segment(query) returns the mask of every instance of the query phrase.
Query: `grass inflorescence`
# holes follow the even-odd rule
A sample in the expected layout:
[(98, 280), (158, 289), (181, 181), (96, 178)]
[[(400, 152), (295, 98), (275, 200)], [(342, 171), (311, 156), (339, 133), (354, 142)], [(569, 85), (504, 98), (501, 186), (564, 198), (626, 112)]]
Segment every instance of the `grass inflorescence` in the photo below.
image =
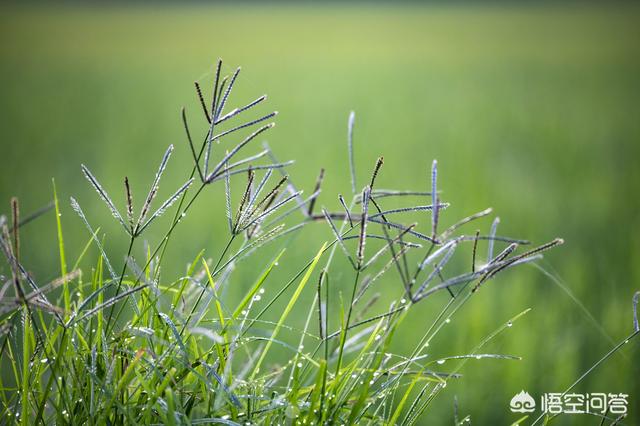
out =
[[(382, 156), (372, 167), (365, 187), (358, 187), (354, 141), (355, 113), (349, 114), (347, 132), (351, 200), (341, 194), (324, 199), (340, 206), (335, 212), (321, 203), (325, 169), (320, 170), (307, 197), (285, 172), (291, 162), (280, 162), (266, 143), (254, 154), (244, 154), (272, 125), (277, 112), (243, 118), (266, 100), (265, 94), (238, 108), (228, 109), (241, 70), (222, 76), (222, 61), (217, 62), (209, 101), (198, 82), (194, 84), (208, 130), (196, 144), (184, 108), (181, 115), (193, 167), (166, 200), (155, 203), (159, 187), (174, 148), (166, 149), (145, 198), (136, 197), (127, 177), (123, 178), (126, 211), (122, 214), (97, 177), (83, 164), (80, 170), (127, 236), (128, 244), (121, 263), (108, 257), (105, 238), (73, 197), (70, 204), (89, 234), (87, 244), (70, 268), (60, 218), (61, 201), (53, 188), (61, 275), (49, 283), (38, 282), (22, 264), (19, 228), (49, 210), (45, 209), (21, 221), (18, 199), (12, 200), (10, 218), (2, 217), (0, 243), (9, 276), (1, 282), (0, 344), (3, 372), (0, 378), (0, 405), (5, 423), (46, 424), (415, 424), (450, 380), (458, 380), (462, 366), (470, 359), (520, 359), (513, 355), (485, 352), (484, 346), (528, 311), (510, 318), (468, 352), (436, 359), (428, 357), (433, 339), (477, 291), (503, 270), (540, 259), (542, 252), (563, 243), (561, 238), (521, 251), (530, 242), (497, 235), (499, 219), (495, 217), (486, 235), (479, 230), (461, 232), (493, 212), (488, 208), (441, 229), (441, 217), (450, 205), (440, 199), (437, 161), (428, 173), (427, 191), (382, 189), (377, 184), (385, 169)], [(189, 262), (185, 275), (173, 279), (161, 273), (167, 248), (186, 214), (208, 187), (218, 183), (225, 188), (223, 215), (228, 223), (228, 235), (215, 258), (206, 258), (203, 252)], [(305, 264), (289, 267), (295, 271), (267, 301), (264, 288), (275, 267), (301, 240), (284, 237), (302, 233), (307, 226), (326, 226), (328, 239)], [(391, 351), (394, 335), (414, 306), (439, 291), (449, 295), (434, 321), (417, 332), (409, 354), (396, 354)], [(241, 261), (278, 240), (282, 248), (263, 268), (240, 301), (227, 300), (223, 295)], [(372, 290), (381, 278), (397, 283), (398, 296), (384, 309), (372, 310), (383, 298)], [(156, 246), (144, 243), (145, 232), (173, 208), (169, 226)], [(272, 357), (274, 346), (286, 348), (292, 354), (285, 360)], [(634, 336), (638, 334), (637, 294), (633, 302)], [(426, 228), (401, 218), (426, 217)], [(303, 325), (293, 320), (292, 311), (304, 310)], [(303, 293), (313, 295), (313, 303), (300, 308)], [(97, 248), (97, 259), (88, 259), (88, 247)], [(276, 321), (267, 320), (277, 305)], [(422, 203), (408, 205), (403, 201), (417, 199)]]

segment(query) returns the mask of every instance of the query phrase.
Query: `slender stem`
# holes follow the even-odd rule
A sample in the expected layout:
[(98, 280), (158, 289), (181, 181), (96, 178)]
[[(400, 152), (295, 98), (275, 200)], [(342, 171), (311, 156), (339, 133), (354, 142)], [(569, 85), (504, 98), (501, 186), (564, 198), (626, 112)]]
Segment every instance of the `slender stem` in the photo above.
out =
[(350, 303), (345, 323), (343, 332), (344, 334), (342, 338), (341, 338), (335, 375), (338, 377), (341, 367), (344, 349), (344, 345), (346, 341), (353, 309), (353, 301), (354, 301), (360, 274), (360, 270), (359, 267), (356, 271), (356, 273), (353, 285)]
[[(114, 297), (117, 297), (120, 291), (126, 270), (127, 266), (127, 262), (132, 252), (133, 246), (135, 239), (135, 235), (131, 235), (129, 245), (123, 266), (120, 275)], [(105, 331), (105, 335), (109, 335), (111, 321), (115, 307), (114, 305), (110, 310), (109, 316), (106, 323)]]
[[(191, 319), (203, 297), (206, 291), (207, 287), (204, 285), (199, 295), (188, 316), (184, 323), (180, 332), (181, 337), (185, 329), (191, 320)], [(237, 234), (233, 234), (227, 243), (214, 268), (214, 272), (216, 270), (226, 255), (234, 240)], [(212, 285), (214, 283), (209, 283)]]
[[(202, 184), (192, 198), (187, 204), (180, 214), (180, 205), (172, 224), (168, 231), (156, 249), (152, 253), (142, 269), (142, 271), (146, 270), (149, 266), (152, 260), (158, 253), (160, 249), (165, 248), (169, 241), (170, 236), (177, 225), (180, 221), (180, 217), (187, 212), (195, 200), (204, 188), (206, 184)], [(125, 304), (122, 304), (115, 318), (116, 323), (124, 309)], [(141, 275), (136, 277), (133, 286), (139, 283), (141, 279)], [(106, 332), (105, 335), (109, 335)]]

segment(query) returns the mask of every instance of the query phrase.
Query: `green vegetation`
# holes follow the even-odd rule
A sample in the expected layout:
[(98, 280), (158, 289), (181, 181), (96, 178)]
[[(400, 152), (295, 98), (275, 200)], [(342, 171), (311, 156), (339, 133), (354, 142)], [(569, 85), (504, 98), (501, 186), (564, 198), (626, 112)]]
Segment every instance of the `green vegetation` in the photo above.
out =
[[(262, 369), (289, 361), (292, 389), (277, 396), (286, 399), (305, 394), (311, 404), (323, 403), (311, 386), (335, 371), (336, 364), (322, 364), (322, 352), (308, 359), (285, 347), (276, 342), (298, 343), (304, 329), (317, 334), (317, 266), (307, 283), (301, 270), (334, 235), (323, 222), (304, 228), (304, 236), (278, 240), (244, 260), (202, 321), (219, 335), (178, 339), (184, 319), (163, 305), (165, 317), (144, 309), (153, 298), (153, 282), (170, 299), (195, 276), (210, 286), (217, 281), (215, 264), (239, 250), (241, 240), (221, 257), (228, 240), (223, 181), (207, 189), (182, 221), (163, 254), (162, 264), (145, 265), (171, 225), (174, 210), (156, 219), (131, 250), (145, 279), (136, 283), (134, 270), (81, 306), (90, 294), (112, 281), (106, 258), (119, 275), (130, 240), (86, 186), (79, 165), (84, 162), (121, 207), (122, 177), (128, 176), (139, 207), (155, 161), (170, 142), (177, 146), (157, 199), (167, 199), (184, 183), (193, 161), (180, 124), (179, 105), (186, 105), (194, 135), (201, 135), (207, 126), (194, 118), (200, 106), (187, 83), (196, 80), (208, 88), (216, 71), (210, 65), (218, 55), (245, 67), (242, 83), (233, 92), (233, 107), (245, 104), (266, 90), (271, 106), (280, 109), (279, 125), (265, 137), (279, 157), (298, 160), (288, 170), (297, 186), (311, 195), (320, 167), (327, 169), (317, 210), (340, 211), (337, 193), (350, 193), (349, 165), (344, 144), (349, 109), (358, 111), (355, 152), (358, 183), (367, 182), (378, 155), (386, 155), (377, 185), (429, 191), (431, 158), (439, 158), (442, 198), (451, 204), (442, 216), (442, 229), (488, 205), (501, 216), (503, 233), (544, 243), (561, 234), (568, 243), (549, 260), (502, 275), (472, 297), (430, 345), (429, 362), (474, 353), (476, 344), (522, 312), (533, 309), (515, 325), (487, 342), (482, 353), (520, 355), (521, 362), (470, 359), (460, 372), (452, 361), (429, 367), (445, 374), (463, 373), (463, 379), (450, 380), (428, 412), (433, 423), (451, 423), (456, 395), (459, 411), (480, 424), (512, 422), (519, 417), (507, 411), (509, 398), (524, 388), (533, 395), (562, 391), (632, 330), (630, 299), (637, 288), (639, 251), (636, 224), (640, 124), (637, 119), (638, 9), (632, 6), (454, 7), (343, 9), (244, 6), (240, 8), (204, 8), (8, 9), (1, 19), (0, 74), (5, 84), (0, 102), (0, 121), (3, 131), (0, 196), (4, 206), (16, 194), (24, 216), (53, 201), (49, 177), (56, 177), (58, 220), (49, 213), (21, 228), (21, 262), (39, 285), (51, 282), (51, 299), (66, 323), (73, 312), (85, 314), (113, 298), (117, 287), (132, 291), (133, 304), (120, 300), (110, 321), (111, 307), (96, 310), (77, 327), (78, 334), (63, 333), (49, 313), (19, 311), (2, 355), (3, 390), (19, 386), (23, 419), (29, 412), (29, 387), (40, 402), (47, 390), (54, 403), (30, 405), (49, 416), (55, 405), (90, 410), (78, 380), (90, 387), (100, 382), (84, 372), (93, 365), (109, 366), (110, 358), (92, 362), (90, 356), (71, 362), (45, 354), (61, 346), (70, 357), (112, 343), (123, 355), (113, 367), (111, 392), (101, 394), (101, 404), (115, 403), (103, 416), (139, 416), (132, 406), (120, 406), (130, 395), (152, 397), (142, 405), (166, 404), (164, 414), (188, 409), (187, 385), (224, 388), (224, 382), (198, 380), (207, 366), (184, 365), (184, 352), (218, 358), (240, 329), (231, 326), (259, 290), (275, 296), (290, 282), (290, 287), (264, 312), (263, 323), (252, 324), (253, 335), (272, 340)], [(629, 425), (637, 419), (637, 347), (634, 342), (577, 384), (579, 392), (622, 392), (631, 394)], [(393, 340), (387, 352), (409, 356), (422, 336), (428, 335), (450, 297), (446, 290), (426, 299), (386, 327)], [(343, 329), (339, 318), (347, 318), (353, 279), (337, 248), (336, 276), (328, 274), (332, 314), (327, 331)], [(146, 382), (140, 372), (149, 371), (150, 352), (136, 352), (149, 339), (144, 328), (154, 329), (155, 349), (172, 348), (171, 368)], [(380, 300), (369, 309), (371, 317), (385, 313), (404, 293), (393, 269), (376, 284)], [(407, 381), (411, 396), (395, 395), (404, 419), (424, 383)], [(233, 398), (223, 390), (197, 402), (234, 409)], [(96, 233), (92, 238), (67, 201), (75, 196)], [(409, 212), (404, 222), (430, 228), (428, 212)], [(351, 352), (343, 366), (373, 373), (375, 357), (354, 365)], [(247, 176), (232, 181), (234, 208), (238, 207)], [(61, 398), (53, 371), (61, 371), (68, 394)], [(469, 267), (470, 250), (450, 265), (461, 270)], [(585, 417), (565, 415), (561, 424), (583, 424)], [(491, 222), (480, 222), (465, 232), (488, 231)], [(262, 297), (253, 312), (261, 312), (271, 297)], [(301, 292), (294, 306), (287, 306), (299, 285)], [(487, 241), (477, 244), (485, 262)], [(209, 342), (212, 354), (194, 342)], [(487, 382), (492, 384), (492, 394), (483, 396)]]

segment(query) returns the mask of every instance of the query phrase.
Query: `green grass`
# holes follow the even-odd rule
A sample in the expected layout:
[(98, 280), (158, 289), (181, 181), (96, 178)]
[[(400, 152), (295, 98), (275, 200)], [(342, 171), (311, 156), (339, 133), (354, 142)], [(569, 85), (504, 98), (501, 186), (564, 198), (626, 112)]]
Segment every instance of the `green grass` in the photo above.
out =
[[(128, 244), (82, 180), (79, 164), (86, 163), (107, 188), (119, 188), (126, 174), (139, 194), (146, 190), (150, 173), (168, 143), (176, 144), (175, 163), (164, 178), (178, 186), (190, 161), (179, 118), (179, 106), (184, 104), (193, 117), (198, 107), (190, 82), (211, 82), (213, 61), (219, 56), (244, 67), (237, 103), (266, 91), (271, 105), (282, 113), (268, 141), (281, 158), (298, 160), (290, 170), (298, 185), (310, 192), (320, 166), (327, 169), (323, 190), (330, 194), (349, 192), (348, 164), (344, 144), (348, 110), (358, 111), (356, 158), (362, 172), (382, 153), (386, 161), (379, 185), (427, 189), (430, 159), (439, 158), (443, 195), (452, 205), (442, 219), (463, 217), (489, 205), (501, 216), (504, 233), (542, 242), (561, 234), (567, 244), (544, 263), (594, 316), (595, 325), (562, 289), (533, 267), (504, 275), (461, 311), (450, 332), (439, 334), (434, 358), (469, 352), (475, 343), (522, 310), (533, 309), (514, 329), (491, 342), (491, 352), (522, 355), (521, 362), (472, 362), (464, 369), (464, 382), (450, 384), (431, 408), (432, 417), (448, 424), (453, 414), (453, 396), (457, 394), (460, 411), (481, 424), (510, 422), (518, 417), (508, 412), (508, 399), (523, 388), (534, 394), (562, 390), (631, 330), (631, 296), (638, 287), (637, 188), (640, 177), (633, 161), (639, 155), (637, 21), (638, 9), (632, 6), (537, 6), (375, 7), (370, 9), (319, 7), (204, 8), (9, 9), (3, 14), (0, 33), (7, 42), (0, 46), (0, 75), (5, 83), (0, 101), (0, 120), (3, 130), (0, 198), (7, 206), (10, 196), (17, 195), (27, 213), (51, 202), (50, 176), (56, 178), (68, 265), (82, 254), (89, 236), (66, 202), (70, 195), (77, 197), (102, 238), (115, 266), (119, 268)], [(222, 189), (218, 187), (190, 212), (181, 226), (184, 238), (175, 239), (166, 252), (165, 276), (178, 278), (203, 247), (207, 258), (218, 256), (226, 242)], [(60, 277), (56, 225), (52, 218), (33, 222), (22, 230), (23, 261), (41, 283)], [(623, 392), (638, 396), (637, 345), (631, 345), (580, 383), (579, 392)], [(393, 347), (399, 353), (410, 353), (412, 342), (432, 323), (446, 294), (416, 307)], [(309, 243), (284, 255), (289, 259), (274, 271), (273, 282), (284, 282), (314, 255), (331, 233), (321, 226), (305, 235)], [(240, 301), (275, 252), (262, 253), (235, 274), (235, 285), (223, 296)], [(332, 277), (330, 281), (347, 295), (351, 279)], [(160, 224), (146, 234), (152, 245), (162, 237)], [(308, 312), (293, 311), (292, 316), (302, 328)], [(494, 383), (495, 392), (477, 397), (486, 382)], [(384, 292), (380, 304), (385, 307), (397, 294)], [(396, 281), (382, 280), (381, 287), (398, 290)], [(2, 361), (3, 380), (15, 373)], [(327, 208), (338, 209), (337, 199), (326, 197)], [(579, 424), (585, 419), (568, 416), (561, 422)], [(92, 243), (85, 260), (95, 260), (96, 248)], [(302, 295), (301, 303), (312, 303), (314, 292)], [(174, 187), (164, 184), (160, 196), (169, 196)], [(273, 348), (274, 359), (287, 352)], [(636, 409), (631, 411), (630, 425), (637, 419)]]

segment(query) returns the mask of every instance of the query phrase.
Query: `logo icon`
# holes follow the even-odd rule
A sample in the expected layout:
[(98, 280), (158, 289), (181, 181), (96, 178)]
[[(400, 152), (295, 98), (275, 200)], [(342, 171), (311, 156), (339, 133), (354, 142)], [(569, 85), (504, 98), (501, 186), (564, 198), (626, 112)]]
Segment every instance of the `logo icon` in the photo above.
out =
[(510, 401), (510, 408), (512, 412), (524, 413), (529, 412), (534, 412), (536, 404), (534, 399), (526, 392), (523, 389), (521, 392), (516, 394)]

